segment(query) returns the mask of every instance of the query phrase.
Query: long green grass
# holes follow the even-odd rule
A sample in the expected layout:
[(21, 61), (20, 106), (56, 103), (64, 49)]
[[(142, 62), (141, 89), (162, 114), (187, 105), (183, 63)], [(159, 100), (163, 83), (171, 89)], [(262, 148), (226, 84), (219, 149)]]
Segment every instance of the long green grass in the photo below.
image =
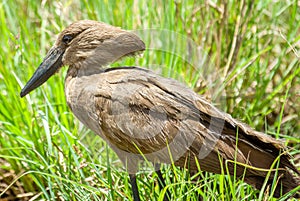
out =
[[(1, 0), (0, 5), (0, 31), (1, 35), (0, 70), (0, 200), (132, 200), (128, 175), (115, 154), (101, 139), (85, 128), (75, 119), (66, 105), (63, 89), (63, 80), (66, 68), (51, 78), (48, 82), (25, 98), (21, 99), (19, 95), (20, 90), (32, 74), (56, 39), (56, 35), (71, 22), (82, 19), (89, 19), (101, 21), (130, 30), (142, 30), (152, 28), (156, 30), (167, 30), (192, 40), (203, 54), (195, 61), (201, 61), (204, 67), (211, 66), (213, 71), (199, 73), (192, 62), (187, 62), (183, 56), (157, 49), (145, 51), (143, 57), (125, 59), (112, 65), (164, 66), (160, 71), (164, 76), (175, 77), (214, 102), (216, 106), (249, 124), (256, 129), (267, 133), (277, 138), (284, 139), (291, 148), (290, 153), (299, 159), (294, 161), (299, 164), (300, 146), (300, 67), (299, 63), (300, 33), (299, 1), (231, 1), (227, 3), (211, 1), (141, 1), (135, 0), (123, 1), (119, 0), (73, 1), (16, 1)], [(260, 192), (241, 181), (227, 175), (224, 166), (224, 174), (216, 175), (200, 171), (193, 178), (185, 171), (169, 165), (164, 165), (163, 171), (167, 186), (172, 195), (172, 200), (197, 200), (199, 194), (206, 200), (275, 200), (268, 193), (272, 194), (273, 186), (267, 187)], [(165, 191), (159, 191), (156, 176), (149, 167), (138, 174), (138, 182), (143, 200), (162, 200)], [(184, 40), (171, 41), (175, 48)], [(219, 75), (212, 80), (210, 76), (213, 72)], [(213, 87), (217, 98), (210, 94)], [(157, 38), (158, 43), (169, 38)], [(220, 85), (214, 85), (218, 80)]]

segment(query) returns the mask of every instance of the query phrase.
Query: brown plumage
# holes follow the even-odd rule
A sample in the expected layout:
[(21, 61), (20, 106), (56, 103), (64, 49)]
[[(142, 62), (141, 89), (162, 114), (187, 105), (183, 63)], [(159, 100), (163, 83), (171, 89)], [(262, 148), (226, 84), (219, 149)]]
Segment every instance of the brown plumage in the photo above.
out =
[[(146, 158), (154, 163), (170, 163), (174, 161), (176, 165), (184, 167), (188, 158), (189, 167), (193, 172), (198, 170), (195, 160), (198, 160), (202, 170), (217, 173), (221, 173), (221, 166), (228, 165), (230, 173), (233, 174), (234, 168), (233, 161), (237, 161), (236, 172), (237, 177), (245, 174), (245, 181), (257, 188), (261, 188), (269, 169), (276, 158), (280, 156), (279, 169), (279, 184), (274, 196), (286, 193), (300, 185), (299, 172), (290, 161), (291, 157), (287, 153), (283, 144), (271, 137), (252, 129), (248, 126), (234, 119), (229, 115), (220, 111), (200, 96), (175, 80), (164, 78), (148, 70), (136, 67), (105, 68), (105, 65), (128, 55), (132, 55), (145, 49), (144, 43), (134, 34), (106, 24), (94, 21), (84, 20), (72, 24), (59, 35), (57, 40), (38, 69), (21, 92), (22, 97), (43, 83), (63, 65), (68, 65), (69, 67), (65, 82), (65, 93), (68, 105), (77, 118), (84, 124), (108, 142), (121, 159), (127, 166), (130, 173), (135, 173), (141, 151)], [(274, 175), (272, 172), (268, 183), (272, 183)]]

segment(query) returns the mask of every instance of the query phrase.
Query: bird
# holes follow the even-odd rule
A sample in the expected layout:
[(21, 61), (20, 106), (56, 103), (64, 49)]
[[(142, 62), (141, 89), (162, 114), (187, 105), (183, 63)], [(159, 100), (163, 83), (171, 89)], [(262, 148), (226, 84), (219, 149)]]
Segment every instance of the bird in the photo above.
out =
[[(278, 184), (273, 195), (277, 197), (288, 192), (300, 185), (300, 173), (291, 161), (292, 157), (288, 152), (288, 148), (280, 141), (262, 132), (257, 131), (226, 113), (218, 109), (203, 97), (180, 82), (170, 78), (163, 77), (148, 69), (135, 66), (123, 66), (111, 68), (108, 65), (125, 57), (140, 54), (146, 49), (145, 44), (141, 38), (132, 32), (101, 22), (90, 20), (81, 20), (72, 23), (59, 34), (56, 41), (32, 76), (21, 91), (20, 95), (22, 98), (44, 83), (64, 66), (69, 66), (65, 79), (65, 91), (66, 101), (71, 111), (85, 126), (104, 139), (116, 153), (128, 171), (134, 200), (139, 201), (140, 197), (136, 181), (136, 174), (139, 161), (145, 158), (154, 164), (172, 164), (185, 169), (187, 163), (191, 171), (199, 171), (198, 163), (201, 170), (219, 174), (227, 164), (230, 175), (234, 174), (239, 178), (244, 176), (244, 181), (258, 189), (262, 189), (266, 175), (270, 174), (267, 184), (272, 184), (277, 169), (278, 173)], [(157, 171), (161, 188), (165, 185), (162, 175), (159, 169)], [(299, 192), (296, 192), (295, 197), (299, 196)]]

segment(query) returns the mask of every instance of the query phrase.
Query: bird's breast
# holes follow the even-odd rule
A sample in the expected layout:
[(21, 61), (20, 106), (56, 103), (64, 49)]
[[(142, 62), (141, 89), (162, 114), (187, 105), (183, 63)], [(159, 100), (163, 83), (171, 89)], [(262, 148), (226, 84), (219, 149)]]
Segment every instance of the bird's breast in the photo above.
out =
[(73, 113), (79, 120), (82, 123), (87, 127), (96, 133), (101, 135), (101, 129), (99, 124), (99, 120), (95, 106), (95, 102), (94, 98), (93, 87), (94, 86), (92, 80), (94, 79), (87, 76), (78, 77), (76, 76), (67, 75), (65, 82), (65, 94), (67, 103), (69, 107)]

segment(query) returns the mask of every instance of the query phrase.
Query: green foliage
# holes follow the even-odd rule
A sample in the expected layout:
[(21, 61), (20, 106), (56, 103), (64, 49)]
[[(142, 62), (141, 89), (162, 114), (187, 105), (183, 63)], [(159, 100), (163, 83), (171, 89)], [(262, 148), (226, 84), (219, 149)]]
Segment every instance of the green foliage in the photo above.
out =
[[(96, 200), (132, 200), (128, 176), (117, 157), (100, 138), (81, 126), (71, 113), (66, 104), (63, 88), (63, 80), (65, 69), (50, 79), (47, 83), (22, 100), (19, 96), (20, 90), (35, 70), (55, 40), (56, 34), (73, 21), (84, 19), (98, 20), (127, 29), (133, 30), (151, 28), (170, 30), (189, 38), (207, 55), (203, 65), (211, 65), (224, 81), (217, 94), (222, 103), (214, 102), (217, 106), (249, 124), (258, 130), (263, 131), (278, 138), (282, 138), (292, 147), (291, 154), (299, 157), (300, 137), (300, 93), (300, 67), (299, 63), (300, 17), (298, 1), (230, 1), (226, 3), (211, 1), (139, 1), (135, 0), (123, 1), (119, 0), (75, 1), (16, 1), (1, 0), (0, 5), (0, 31), (1, 35), (0, 70), (0, 198), (18, 195), (20, 200)], [(163, 170), (167, 186), (175, 200), (197, 200), (198, 193), (206, 200), (274, 200), (239, 180), (233, 181), (227, 174), (224, 166), (224, 174), (218, 175), (200, 172), (192, 178), (184, 171), (174, 167), (164, 166)], [(147, 50), (141, 58), (129, 58), (118, 62), (112, 66), (127, 65), (135, 65), (146, 66), (153, 63), (167, 67), (162, 70), (164, 76), (182, 77), (184, 82), (198, 92), (211, 99), (209, 92), (209, 86), (204, 79), (209, 79), (209, 74), (200, 76), (192, 65), (179, 56), (165, 52)], [(138, 175), (138, 183), (144, 200), (162, 200), (164, 191), (159, 192), (156, 175), (150, 170), (146, 170)], [(176, 46), (180, 41), (172, 41)]]

